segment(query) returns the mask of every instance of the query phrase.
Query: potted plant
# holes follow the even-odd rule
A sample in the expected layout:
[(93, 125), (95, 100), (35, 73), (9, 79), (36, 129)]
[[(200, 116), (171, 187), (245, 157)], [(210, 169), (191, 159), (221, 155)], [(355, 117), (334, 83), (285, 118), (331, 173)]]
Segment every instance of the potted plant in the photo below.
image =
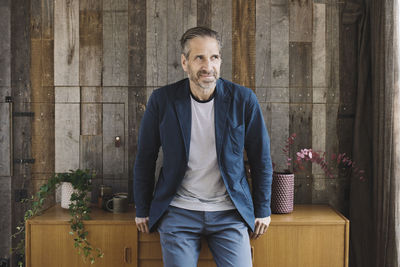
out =
[[(272, 164), (274, 168), (271, 197), (271, 211), (278, 214), (289, 213), (293, 211), (294, 189), (294, 175), (300, 170), (304, 170), (304, 162), (310, 162), (318, 164), (325, 173), (327, 177), (333, 178), (332, 172), (332, 167), (329, 168), (327, 161), (325, 152), (314, 151), (313, 149), (309, 148), (310, 149), (305, 148), (295, 153), (295, 158), (293, 159), (289, 156), (290, 146), (294, 143), (296, 136), (294, 132), (286, 141), (282, 152), (284, 153), (286, 161), (286, 169), (279, 171), (275, 170), (275, 164)], [(332, 154), (330, 160), (334, 161), (336, 164), (340, 164), (344, 167), (352, 168), (353, 173), (362, 180), (364, 179), (363, 175), (364, 171), (358, 168), (355, 163), (344, 153), (340, 154)]]
[[(22, 255), (25, 255), (25, 222), (34, 216), (41, 214), (46, 200), (51, 194), (54, 194), (56, 188), (63, 183), (70, 183), (73, 189), (70, 195), (70, 199), (64, 200), (70, 203), (68, 207), (71, 217), (69, 221), (71, 231), (69, 232), (74, 240), (74, 246), (82, 257), (84, 261), (89, 260), (93, 265), (96, 257), (102, 258), (103, 254), (99, 248), (94, 249), (93, 247), (87, 238), (88, 234), (82, 221), (90, 219), (90, 201), (89, 194), (91, 187), (91, 181), (95, 174), (87, 170), (71, 170), (67, 173), (60, 173), (56, 174), (48, 180), (46, 184), (42, 185), (38, 191), (28, 199), (23, 200), (23, 202), (28, 204), (28, 208), (24, 216), (24, 220), (17, 227), (17, 232), (12, 236), (15, 238), (21, 235), (21, 240), (13, 250), (12, 252), (16, 252)], [(18, 266), (23, 266), (22, 261), (18, 261)]]

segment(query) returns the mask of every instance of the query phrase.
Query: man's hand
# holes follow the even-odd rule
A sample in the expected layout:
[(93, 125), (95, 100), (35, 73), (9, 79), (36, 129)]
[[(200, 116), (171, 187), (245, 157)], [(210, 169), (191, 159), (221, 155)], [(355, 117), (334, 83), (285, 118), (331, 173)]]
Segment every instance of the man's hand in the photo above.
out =
[(137, 217), (135, 218), (135, 222), (137, 226), (137, 227), (140, 232), (149, 233), (149, 229), (148, 225), (149, 217), (141, 218), (142, 217)]
[(267, 230), (271, 221), (271, 217), (266, 217), (264, 218), (256, 218), (255, 221), (255, 228), (254, 232), (251, 232), (250, 235), (251, 239), (257, 239), (261, 237)]

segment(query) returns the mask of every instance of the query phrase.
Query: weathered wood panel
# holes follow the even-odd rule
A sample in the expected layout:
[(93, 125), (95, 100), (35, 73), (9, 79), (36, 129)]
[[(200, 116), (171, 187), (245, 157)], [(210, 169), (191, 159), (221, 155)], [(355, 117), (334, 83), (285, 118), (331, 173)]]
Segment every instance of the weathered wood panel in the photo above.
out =
[(146, 88), (138, 88), (130, 87), (128, 93), (128, 108), (129, 112), (128, 123), (128, 143), (129, 141), (128, 148), (129, 153), (128, 156), (128, 175), (129, 179), (132, 179), (133, 170), (134, 164), (136, 157), (138, 137), (139, 130), (140, 124), (145, 108), (147, 100), (146, 93)]
[(75, 169), (79, 168), (79, 158), (80, 114), (80, 91), (78, 86), (77, 88), (71, 87), (67, 88), (61, 87), (56, 87), (56, 94), (55, 98), (57, 103), (55, 105), (55, 172), (65, 172), (71, 169)]
[(221, 38), (222, 54), (221, 77), (228, 80), (232, 80), (232, 63), (233, 65), (232, 56), (232, 0), (213, 0), (212, 5), (212, 12), (211, 25), (212, 29), (218, 32)]
[(41, 3), (42, 11), (42, 39), (45, 40), (54, 40), (54, 0), (42, 0), (42, 5)]
[(0, 103), (6, 101), (6, 96), (11, 96), (11, 86), (0, 86)]
[(167, 9), (167, 1), (148, 0), (146, 8), (147, 27), (146, 40), (146, 53), (147, 71), (146, 80), (147, 86), (161, 86), (167, 84), (167, 53), (168, 49), (167, 44), (167, 16), (163, 15)]
[[(125, 163), (125, 157), (124, 146), (126, 141), (125, 138), (125, 131), (124, 127), (125, 119), (125, 109), (124, 104), (103, 104), (103, 177), (106, 178), (107, 177), (115, 179), (119, 179), (124, 177)], [(116, 147), (115, 144), (116, 137), (120, 137), (121, 143), (119, 147)]]
[(55, 76), (54, 74), (55, 85), (60, 86), (79, 86), (79, 0), (60, 0), (55, 2), (54, 11), (54, 68)]
[(293, 103), (312, 103), (313, 97), (312, 90), (311, 85), (312, 87), (312, 47), (311, 43), (290, 43), (290, 53), (289, 68), (290, 101)]
[(313, 191), (312, 194), (312, 203), (326, 203), (330, 205), (336, 209), (342, 211), (348, 211), (348, 201), (343, 201), (348, 198), (349, 179), (339, 179), (341, 178), (333, 179), (328, 178), (324, 179), (322, 178), (320, 179), (314, 179), (312, 186)]
[(271, 12), (271, 6), (270, 1), (256, 1), (256, 8), (255, 10), (256, 14), (255, 19), (256, 17), (256, 39), (255, 43), (256, 49), (255, 78), (256, 82), (255, 83), (257, 88), (267, 87), (271, 85)]
[(43, 96), (43, 91), (41, 90), (42, 84), (42, 43), (40, 39), (31, 39), (31, 85), (33, 90), (32, 91), (32, 101), (43, 101), (43, 98), (46, 98), (46, 96)]
[(197, 11), (196, 0), (168, 0), (167, 7), (167, 26), (168, 24), (167, 33), (167, 66), (167, 83), (172, 83), (187, 77), (181, 66), (181, 50), (180, 39), (184, 32), (188, 29), (196, 26), (197, 20)]
[(11, 88), (10, 86), (4, 87), (6, 86), (0, 86), (0, 102), (4, 102), (6, 98), (6, 96), (10, 96), (11, 94)]
[(335, 92), (336, 98), (332, 101), (338, 101), (340, 93), (340, 58), (339, 54), (340, 48), (340, 30), (339, 25), (341, 25), (340, 20), (340, 6), (343, 6), (344, 4), (342, 1), (340, 4), (338, 0), (338, 4), (333, 4), (331, 8), (332, 32), (331, 42), (332, 44), (331, 50), (332, 56), (332, 60), (331, 64), (332, 68), (332, 75), (331, 79), (332, 83), (331, 86)]
[(101, 135), (102, 133), (102, 87), (82, 87), (81, 90), (81, 135)]
[(233, 14), (232, 23), (232, 41), (233, 43), (232, 52), (234, 56), (232, 69), (233, 75), (233, 81), (255, 90), (255, 53), (256, 39), (255, 35), (256, 25), (256, 0), (232, 0), (232, 16)]
[[(325, 16), (325, 21), (326, 27), (325, 34), (326, 42), (325, 40), (326, 52), (326, 75), (325, 73), (326, 79), (326, 87), (327, 87), (326, 91), (328, 91), (328, 88), (331, 87), (331, 82), (333, 66), (332, 67), (333, 62), (333, 60), (332, 62), (334, 51), (331, 49), (333, 49), (332, 40), (333, 29), (332, 18), (332, 8), (330, 4), (326, 5)], [(327, 97), (324, 98), (327, 99)]]
[[(0, 39), (0, 86), (10, 87), (11, 83), (11, 45), (10, 47), (11, 41), (11, 23), (10, 0), (4, 0), (6, 1), (1, 1), (0, 6), (0, 25), (2, 25), (1, 32), (2, 36)], [(1, 99), (0, 101), (2, 101), (5, 99)], [(1, 92), (0, 96), (2, 96)]]
[(300, 178), (297, 174), (295, 177), (294, 203), (297, 204), (307, 204), (312, 203), (312, 194), (313, 196), (312, 188), (313, 190), (312, 183), (313, 181), (311, 177), (305, 178)]
[(313, 0), (293, 0), (289, 1), (290, 25), (290, 35), (289, 40), (292, 42), (312, 42), (313, 32)]
[(255, 89), (255, 93), (259, 102), (266, 102), (267, 96), (267, 90), (269, 90), (265, 87), (256, 87)]
[(274, 5), (288, 5), (288, 1), (286, 0), (271, 0), (271, 4)]
[(290, 58), (289, 63), (290, 75), (290, 87), (305, 87), (310, 88), (312, 85), (312, 78), (311, 80), (312, 72), (312, 43), (290, 43)]
[(128, 86), (128, 30), (128, 0), (103, 0), (103, 86)]
[(0, 176), (11, 176), (11, 113), (11, 104), (9, 103), (0, 102), (0, 160)]
[[(30, 1), (20, 0), (11, 0), (11, 61), (11, 83), (13, 103), (13, 111), (18, 112), (26, 112), (31, 111), (30, 105), (31, 97), (30, 74)], [(13, 159), (24, 159), (31, 158), (31, 124), (32, 118), (24, 117), (13, 117), (13, 140), (12, 144), (13, 148)], [(30, 194), (29, 182), (31, 178), (30, 170), (31, 168), (30, 164), (13, 164), (13, 175), (11, 181), (11, 199), (14, 199), (15, 195), (14, 189), (27, 189)], [(19, 203), (13, 201), (10, 203), (12, 212), (11, 215), (11, 224), (12, 230), (23, 219), (24, 209)], [(10, 266), (16, 266), (16, 256), (11, 256)], [(15, 247), (20, 239), (14, 239), (10, 241), (12, 247)]]
[[(291, 147), (290, 155), (292, 159), (295, 157), (295, 153), (305, 148), (312, 148), (312, 104), (292, 104), (291, 102), (289, 110), (289, 119), (290, 117), (289, 126), (289, 134), (296, 133), (296, 138), (294, 143)], [(305, 178), (311, 176), (311, 164), (306, 163), (308, 164), (304, 164), (305, 169), (295, 175), (299, 178)]]
[(271, 9), (271, 72), (271, 85), (274, 87), (287, 87), (289, 84), (289, 27), (288, 8), (285, 4), (281, 6), (272, 6)]
[(313, 87), (312, 92), (312, 98), (313, 103), (326, 103), (327, 99), (328, 88), (326, 87), (318, 88), (320, 87)]
[(0, 224), (1, 229), (0, 234), (0, 240), (3, 240), (0, 243), (0, 252), (2, 256), (8, 255), (11, 247), (10, 236), (12, 232), (12, 222), (11, 218), (12, 214), (12, 204), (13, 202), (11, 198), (11, 177), (0, 177), (0, 203), (2, 203), (1, 209)]
[[(313, 104), (312, 115), (312, 149), (315, 151), (326, 152), (326, 105), (322, 104)], [(318, 164), (313, 164), (312, 169), (312, 174), (325, 174)]]
[(289, 103), (271, 103), (271, 127), (269, 128), (269, 132), (271, 140), (271, 154), (273, 161), (275, 164), (275, 170), (282, 171), (286, 169), (286, 157), (282, 150), (286, 144), (285, 142), (289, 136)]
[(95, 104), (86, 104), (82, 103), (81, 106), (81, 134), (84, 135), (97, 135), (102, 133), (102, 105), (101, 103)]
[[(137, 146), (137, 140), (140, 122), (142, 117), (147, 100), (146, 87), (146, 66), (146, 43), (146, 0), (135, 0), (129, 2), (129, 84), (133, 87), (129, 87), (128, 94), (128, 117), (127, 115), (128, 123), (129, 124), (125, 125), (128, 130), (128, 143), (127, 147), (128, 155), (128, 176), (130, 183), (129, 188), (132, 189), (133, 168), (136, 156)], [(132, 198), (132, 190), (128, 190), (131, 200)], [(142, 112), (140, 112), (140, 107), (142, 108)]]
[(147, 22), (146, 13), (146, 0), (133, 0), (129, 2), (128, 10), (129, 26), (128, 32), (129, 44), (129, 72), (128, 70), (129, 78), (129, 85), (134, 86), (146, 86), (146, 20)]
[(266, 97), (267, 102), (290, 103), (289, 102), (289, 88), (277, 88), (273, 87), (271, 88), (267, 88), (267, 99)]
[(102, 81), (101, 77), (102, 73), (102, 53), (103, 55), (102, 46), (103, 37), (102, 6), (102, 1), (96, 0), (81, 0), (80, 2), (79, 21), (79, 38), (80, 52), (79, 56), (80, 84), (82, 86), (100, 86)]
[(130, 157), (128, 162), (129, 166), (129, 175), (133, 174), (133, 165), (136, 157), (138, 136), (139, 133), (140, 123), (146, 108), (147, 97), (145, 88), (129, 88), (129, 103), (128, 101), (129, 109), (129, 144), (128, 148), (130, 152), (128, 157)]
[(197, 0), (197, 26), (204, 26), (210, 28), (211, 28), (211, 24), (212, 4), (212, 0)]
[(261, 108), (264, 120), (266, 126), (269, 133), (272, 129), (272, 103), (268, 103), (263, 102), (265, 103), (260, 103), (260, 108)]
[(55, 115), (54, 111), (55, 107), (54, 103), (49, 102), (45, 103), (37, 103), (35, 102), (31, 104), (32, 110), (35, 114), (35, 118), (32, 122), (32, 157), (35, 158), (35, 162), (32, 166), (32, 173), (45, 173), (49, 174), (54, 173), (55, 145)]
[(39, 41), (42, 37), (42, 0), (31, 0), (30, 2), (29, 0), (30, 6), (30, 20), (31, 28), (30, 26), (31, 39), (39, 39)]
[(42, 86), (47, 87), (49, 87), (48, 90), (44, 89), (47, 94), (48, 99), (45, 101), (54, 101), (54, 87), (53, 89), (54, 83), (54, 41), (52, 40), (42, 40)]
[(128, 88), (124, 87), (110, 87), (106, 89), (103, 89), (103, 102), (106, 103), (127, 103), (128, 99)]
[[(121, 148), (124, 152), (124, 158), (125, 162), (123, 163), (124, 169), (124, 175), (128, 175), (128, 160), (129, 156), (128, 149), (128, 122), (129, 113), (128, 106), (128, 87), (111, 87), (104, 91), (103, 92), (103, 102), (112, 104), (117, 103), (123, 104), (124, 112), (123, 116), (124, 116), (123, 122), (124, 126), (123, 131), (124, 136), (122, 136)], [(103, 116), (103, 131), (105, 126), (107, 126)], [(117, 117), (120, 115), (116, 115)], [(104, 110), (103, 113), (104, 115)], [(118, 177), (121, 178), (123, 177)]]
[[(11, 9), (10, 0), (6, 0), (0, 2), (0, 25), (2, 25), (2, 38), (0, 38), (0, 111), (0, 158), (2, 159), (0, 163), (0, 176), (11, 176), (11, 130), (10, 104), (5, 103), (5, 96), (11, 96)], [(9, 242), (5, 242), (4, 246), (0, 246), (0, 253), (6, 253), (9, 248)], [(10, 220), (10, 216), (6, 216), (0, 223), (0, 226), (6, 227), (1, 229), (8, 229), (4, 223), (7, 219)], [(11, 215), (11, 206), (5, 206), (5, 211)], [(12, 232), (4, 230), (0, 232), (0, 235), (10, 234)], [(4, 177), (4, 182), (6, 181), (10, 182), (10, 177)], [(5, 185), (4, 189), (8, 189)], [(11, 190), (9, 187), (10, 192), (7, 193), (10, 194)], [(5, 240), (5, 238), (1, 240)]]
[(78, 87), (55, 87), (55, 103), (79, 103), (80, 101), (80, 88)]
[(313, 15), (313, 36), (312, 59), (312, 83), (313, 87), (327, 87), (326, 76), (326, 4), (314, 4)]
[[(340, 23), (340, 5), (338, 4), (327, 5), (327, 33), (329, 41), (327, 44), (329, 56), (328, 62), (330, 63), (327, 68), (327, 78), (328, 84), (327, 103), (339, 103), (339, 98), (341, 94), (351, 91), (347, 86), (343, 87), (341, 80), (342, 76), (349, 77), (347, 76), (356, 73), (352, 64), (348, 65), (345, 63), (349, 60), (353, 60), (354, 56), (353, 47), (357, 45), (357, 40), (354, 40), (354, 36), (357, 36), (358, 28)], [(346, 31), (341, 31), (339, 26), (342, 25)], [(357, 79), (348, 81), (352, 83), (356, 83)], [(350, 40), (354, 42), (350, 45), (346, 40)], [(341, 38), (343, 41), (339, 43)], [(342, 47), (347, 47), (344, 49), (340, 48)], [(343, 37), (339, 36), (343, 34)]]
[(291, 87), (290, 90), (290, 102), (293, 103), (312, 103), (313, 99), (313, 88), (293, 87)]
[(81, 103), (98, 103), (102, 102), (103, 97), (102, 96), (102, 87), (81, 87), (81, 99), (80, 97)]
[[(44, 41), (33, 39), (31, 41), (31, 58), (30, 62), (31, 66), (30, 71), (30, 77), (32, 89), (32, 102), (54, 102), (54, 86), (53, 88), (54, 80), (54, 72), (53, 68), (54, 64), (53, 59), (53, 41), (49, 40)], [(55, 122), (49, 121), (48, 123), (51, 124)]]
[[(326, 151), (329, 156), (333, 153), (337, 154), (339, 153), (345, 153), (351, 155), (353, 140), (353, 132), (354, 122), (352, 118), (344, 119), (338, 118), (338, 114), (339, 104), (327, 104), (326, 107)], [(328, 161), (329, 165), (333, 168), (333, 174), (337, 176), (337, 165), (332, 161)], [(339, 151), (339, 145), (341, 146)]]
[(94, 135), (90, 136), (80, 135), (80, 162), (79, 167), (82, 169), (88, 169), (96, 172), (96, 178), (102, 178), (103, 150), (102, 152), (103, 146), (103, 137), (100, 135)]
[(122, 12), (123, 12), (127, 11), (128, 5), (128, 0), (103, 0), (103, 11)]

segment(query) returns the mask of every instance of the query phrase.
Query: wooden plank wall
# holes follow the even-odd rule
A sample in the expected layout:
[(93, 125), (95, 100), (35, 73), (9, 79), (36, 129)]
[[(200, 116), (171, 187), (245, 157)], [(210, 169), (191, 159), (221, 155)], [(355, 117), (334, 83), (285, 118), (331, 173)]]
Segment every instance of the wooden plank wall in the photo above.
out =
[[(295, 149), (308, 147), (337, 153), (339, 144), (336, 122), (340, 100), (339, 65), (339, 18), (340, 2), (320, 0), (262, 0), (258, 1), (232, 0), (170, 0), (166, 1), (146, 0), (59, 0), (31, 0), (31, 51), (32, 108), (38, 115), (32, 125), (32, 152), (38, 160), (33, 166), (34, 180), (44, 180), (49, 173), (64, 171), (74, 168), (89, 168), (96, 171), (95, 187), (103, 183), (113, 185), (116, 191), (132, 192), (132, 174), (136, 151), (138, 130), (148, 97), (154, 89), (185, 77), (180, 65), (180, 50), (179, 39), (186, 29), (198, 25), (208, 26), (218, 31), (222, 39), (222, 77), (244, 85), (254, 90), (259, 100), (271, 138), (271, 152), (277, 167), (284, 167), (284, 157), (280, 151), (287, 137), (295, 131), (298, 136)], [(328, 180), (318, 167), (310, 166), (296, 178), (296, 203), (330, 202), (339, 208), (343, 207), (345, 185), (341, 179)], [(114, 140), (118, 135), (122, 140), (117, 148)]]
[(3, 240), (0, 244), (0, 256), (3, 257), (7, 255), (11, 247), (11, 243), (10, 236), (12, 232), (11, 225), (11, 212), (12, 208), (11, 201), (11, 196), (12, 192), (11, 187), (12, 165), (11, 166), (12, 152), (12, 138), (11, 131), (12, 122), (11, 120), (12, 104), (5, 101), (6, 96), (11, 96), (11, 0), (0, 2), (0, 25), (2, 25), (3, 32), (0, 41), (0, 125), (0, 204), (1, 202), (0, 212), (2, 215), (0, 218), (0, 240)]
[(55, 161), (55, 104), (54, 81), (54, 28), (53, 17), (54, 3), (50, 0), (31, 0), (31, 52), (30, 77), (32, 90), (31, 101), (31, 106), (32, 110), (35, 114), (32, 124), (32, 158), (36, 159), (32, 167), (32, 184), (33, 188), (38, 188), (42, 184), (54, 173), (55, 169), (54, 163)]
[[(30, 15), (31, 1), (21, 0), (10, 1), (11, 9), (11, 37), (10, 41), (11, 53), (11, 93), (13, 104), (12, 112), (32, 112), (31, 101), (31, 97), (32, 93), (30, 79), (30, 66), (31, 46), (30, 42), (31, 32)], [(27, 189), (29, 193), (32, 191), (31, 176), (32, 165), (25, 163), (12, 163), (12, 177), (10, 185), (11, 193), (11, 214), (11, 231), (15, 231), (15, 226), (22, 220), (25, 211), (23, 206), (19, 203), (15, 201), (16, 197), (16, 192), (21, 189)], [(12, 162), (17, 159), (28, 159), (32, 158), (32, 118), (25, 116), (12, 116)], [(16, 256), (14, 255), (11, 260), (11, 266), (16, 266)], [(14, 248), (19, 240), (14, 238), (10, 243)]]

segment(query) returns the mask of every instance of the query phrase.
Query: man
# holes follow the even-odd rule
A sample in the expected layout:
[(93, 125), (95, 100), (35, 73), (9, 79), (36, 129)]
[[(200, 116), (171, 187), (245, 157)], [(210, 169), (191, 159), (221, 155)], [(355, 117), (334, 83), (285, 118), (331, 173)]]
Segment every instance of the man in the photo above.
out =
[[(181, 40), (182, 49), (181, 64), (189, 78), (155, 90), (149, 99), (140, 129), (138, 148), (134, 171), (134, 195), (136, 207), (136, 223), (139, 231), (147, 233), (156, 229), (160, 234), (164, 266), (196, 267), (200, 248), (200, 238), (204, 236), (218, 266), (252, 267), (248, 228), (252, 238), (259, 238), (267, 229), (270, 222), (270, 195), (272, 178), (269, 139), (260, 108), (254, 93), (249, 89), (219, 78), (221, 62), (220, 44), (218, 34), (214, 31), (204, 27), (194, 27), (185, 32)], [(243, 148), (247, 153), (251, 169), (253, 187), (253, 196), (251, 196), (243, 162)], [(155, 164), (160, 146), (163, 150), (163, 165), (155, 189), (154, 182)]]

